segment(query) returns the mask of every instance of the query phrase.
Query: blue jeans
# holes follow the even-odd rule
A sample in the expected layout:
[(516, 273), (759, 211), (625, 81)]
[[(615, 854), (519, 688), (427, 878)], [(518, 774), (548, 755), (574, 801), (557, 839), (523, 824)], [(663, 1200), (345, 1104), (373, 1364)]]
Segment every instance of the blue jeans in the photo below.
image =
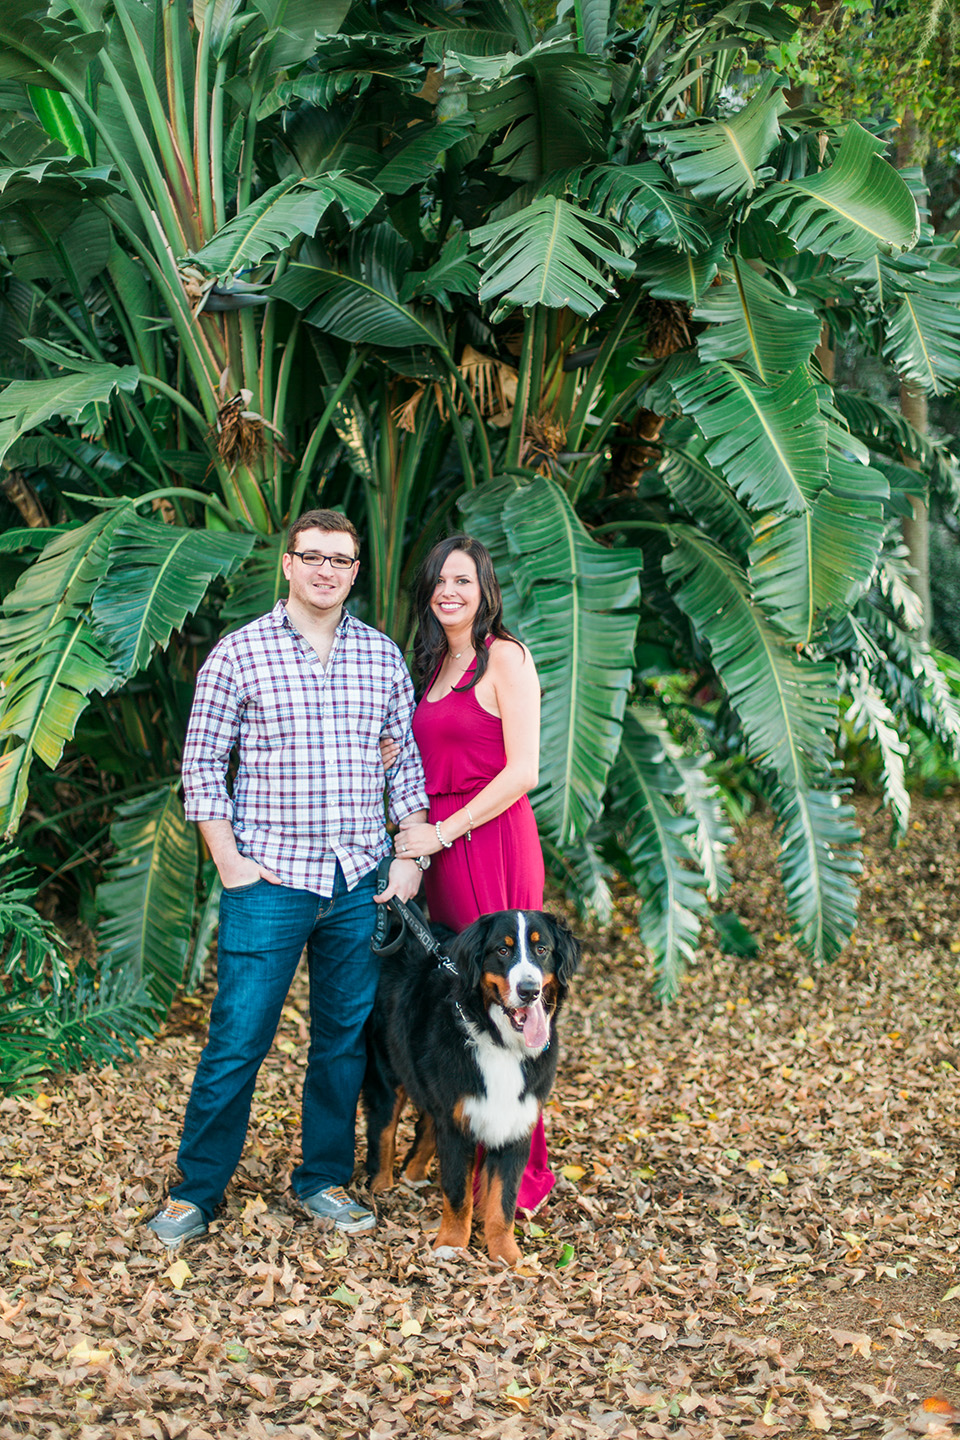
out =
[(310, 1045), (302, 1098), (302, 1162), (293, 1173), (293, 1188), (302, 1198), (334, 1184), (347, 1184), (353, 1175), (356, 1113), (365, 1065), (364, 1027), (375, 998), (380, 964), (369, 948), (375, 919), (375, 869), (349, 890), (338, 865), (333, 896), (327, 897), (261, 880), (222, 893), (218, 949), (218, 989), (211, 1011), (208, 1039), (194, 1077), (177, 1160), (184, 1179), (170, 1191), (173, 1197), (194, 1203), (210, 1220), (241, 1157), (257, 1073), (272, 1043), (303, 947), (307, 946), (310, 989)]

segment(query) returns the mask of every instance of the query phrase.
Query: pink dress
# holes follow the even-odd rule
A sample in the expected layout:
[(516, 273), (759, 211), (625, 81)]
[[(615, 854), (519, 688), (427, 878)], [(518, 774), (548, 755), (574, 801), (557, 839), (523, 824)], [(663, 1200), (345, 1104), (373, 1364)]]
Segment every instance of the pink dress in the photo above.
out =
[[(536, 823), (528, 798), (524, 795), (498, 817), (473, 829), (472, 838), (458, 838), (451, 847), (433, 855), (423, 881), (431, 919), (458, 932), (486, 913), (509, 908), (543, 909), (544, 864)], [(414, 714), (413, 733), (423, 760), (430, 805), (429, 822), (434, 825), (465, 806), (505, 767), (506, 760), (501, 719), (482, 708), (474, 690), (452, 691), (438, 701), (429, 700), (429, 688)], [(537, 1208), (556, 1181), (549, 1168), (542, 1116), (532, 1135), (530, 1158), (520, 1184), (518, 1207), (531, 1211)], [(471, 676), (475, 661), (464, 678)]]

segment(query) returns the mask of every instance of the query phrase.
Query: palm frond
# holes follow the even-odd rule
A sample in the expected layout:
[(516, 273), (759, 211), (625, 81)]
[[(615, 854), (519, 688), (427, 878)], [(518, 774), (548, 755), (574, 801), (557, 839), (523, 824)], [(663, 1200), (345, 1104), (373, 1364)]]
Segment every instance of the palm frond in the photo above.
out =
[(126, 677), (145, 667), (155, 647), (165, 648), (173, 631), (180, 629), (188, 616), (197, 610), (214, 578), (229, 576), (254, 548), (255, 536), (183, 528), (141, 518), (134, 512), (112, 531), (106, 573), (98, 587), (92, 608), (94, 626), (120, 673)]
[(706, 909), (704, 876), (692, 868), (693, 819), (678, 810), (674, 799), (684, 786), (664, 747), (665, 725), (658, 713), (632, 706), (625, 715), (623, 741), (611, 778), (611, 791), (621, 817), (620, 838), (629, 864), (631, 881), (637, 886), (642, 899), (639, 917), (640, 940), (652, 951), (657, 971), (656, 992), (665, 1001), (675, 996), (684, 964), (694, 962), (702, 917)]
[(289, 176), (259, 196), (229, 221), (203, 246), (188, 257), (210, 274), (225, 277), (233, 276), (238, 270), (280, 253), (301, 235), (312, 236), (329, 207), (337, 203), (351, 225), (356, 225), (371, 212), (381, 197), (380, 190), (341, 171), (330, 172), (306, 179), (297, 175)]
[(390, 150), (385, 165), (375, 174), (374, 181), (379, 191), (389, 195), (401, 195), (414, 186), (421, 184), (443, 166), (445, 154), (474, 130), (470, 116), (462, 115), (436, 124), (422, 123), (414, 126), (405, 133), (398, 145)]
[(737, 494), (759, 509), (793, 513), (804, 511), (827, 482), (826, 427), (819, 413), (816, 392), (806, 371), (799, 368), (775, 387), (758, 387), (727, 362), (718, 362), (677, 381), (672, 387), (683, 413), (690, 416), (711, 444), (704, 458), (724, 474)]
[(710, 236), (705, 224), (702, 210), (690, 199), (677, 191), (661, 166), (653, 162), (627, 166), (599, 165), (581, 167), (566, 178), (566, 189), (578, 200), (583, 201), (591, 212), (620, 226), (632, 236), (636, 242), (653, 240), (679, 250), (697, 253), (709, 248)]
[(666, 159), (679, 185), (687, 187), (696, 198), (714, 198), (721, 201), (750, 196), (773, 172), (766, 162), (780, 137), (779, 116), (787, 104), (782, 89), (766, 85), (738, 112), (726, 120), (650, 128), (646, 137), (649, 144), (663, 146)]
[(908, 742), (900, 733), (896, 717), (880, 690), (872, 680), (865, 665), (841, 673), (842, 684), (851, 699), (845, 715), (845, 724), (854, 735), (865, 734), (876, 747), (881, 763), (880, 775), (884, 803), (893, 815), (895, 833), (902, 835), (906, 832), (911, 804), (906, 784), (906, 762), (910, 754)]
[[(516, 484), (498, 492), (499, 522), (487, 513), (487, 528), (498, 522), (509, 544), (509, 570), (521, 611), (510, 619), (531, 647), (543, 690), (540, 784), (533, 798), (539, 821), (546, 835), (562, 846), (585, 834), (599, 814), (609, 771), (620, 744), (621, 719), (632, 674), (633, 648), (638, 616), (640, 552), (631, 549), (608, 550), (591, 539), (561, 489), (551, 478), (518, 476)], [(484, 487), (478, 487), (461, 504), (471, 524), (484, 503)]]
[(803, 786), (796, 789), (780, 784), (774, 786), (770, 797), (782, 827), (780, 867), (789, 912), (796, 937), (802, 949), (817, 962), (831, 961), (841, 952), (855, 929), (858, 895), (855, 877), (860, 871), (859, 832), (853, 807), (843, 802), (837, 789), (814, 789)]
[(670, 526), (674, 547), (662, 564), (676, 602), (711, 649), (714, 663), (744, 730), (749, 756), (758, 764), (775, 772), (787, 786), (800, 787), (809, 778), (826, 774), (833, 758), (833, 736), (837, 727), (836, 671), (830, 662), (801, 662), (783, 636), (777, 633), (753, 599), (743, 571), (704, 536), (684, 526)]
[(708, 324), (696, 340), (699, 352), (704, 361), (740, 360), (768, 385), (806, 363), (820, 339), (821, 321), (812, 306), (801, 299), (786, 296), (768, 279), (736, 256), (731, 256), (719, 286), (713, 285), (703, 294), (694, 313), (694, 319)]
[(683, 418), (668, 421), (661, 435), (664, 457), (659, 467), (659, 473), (680, 510), (694, 523), (726, 550), (738, 557), (744, 557), (753, 538), (753, 525), (747, 511), (736, 498), (725, 478), (707, 462), (703, 455), (708, 443), (697, 431), (690, 420)]
[[(85, 362), (84, 357), (62, 350), (56, 363), (70, 363), (70, 372), (48, 380), (14, 380), (0, 391), (0, 462), (18, 438), (57, 416), (74, 420), (89, 416), (96, 405), (108, 402), (117, 390), (131, 394), (139, 384), (139, 370), (134, 366), (117, 366), (104, 362)], [(34, 341), (31, 348), (39, 352), (40, 346)], [(42, 347), (48, 355), (51, 347)]]
[(110, 838), (116, 853), (105, 868), (105, 878), (97, 888), (96, 901), (101, 920), (98, 935), (102, 965), (131, 988), (144, 981), (153, 1006), (165, 1014), (184, 975), (194, 916), (197, 875), (197, 845), (195, 827), (184, 819), (183, 808), (174, 786), (165, 786), (118, 807)]
[(886, 337), (883, 354), (896, 368), (902, 378), (913, 383), (929, 395), (942, 395), (955, 388), (960, 378), (960, 272), (950, 266), (931, 262), (922, 269), (916, 268), (904, 273), (891, 268), (896, 277), (896, 285), (891, 287), (899, 297), (896, 306), (886, 320)]
[(873, 575), (885, 532), (884, 501), (889, 491), (885, 478), (878, 470), (849, 456), (856, 443), (828, 421), (831, 443), (829, 483), (800, 515), (767, 514), (757, 522), (750, 557), (749, 575), (756, 599), (777, 619), (790, 639), (808, 645), (817, 626), (830, 612), (842, 613), (865, 591)]
[(285, 300), (304, 312), (308, 323), (350, 342), (400, 349), (422, 347), (443, 348), (445, 341), (435, 322), (419, 309), (400, 300), (400, 287), (409, 266), (410, 248), (390, 225), (377, 225), (361, 233), (351, 247), (349, 267), (343, 272), (330, 263), (292, 263), (280, 280), (268, 292), (275, 298)]
[[(609, 102), (612, 84), (611, 72), (594, 58), (576, 54), (565, 45), (539, 46), (524, 57), (505, 56), (494, 62), (458, 54), (458, 63), (481, 81), (481, 86), (470, 98), (470, 108), (481, 136), (501, 136), (493, 151), (492, 169), (519, 182), (535, 182), (545, 175), (600, 158), (603, 153), (601, 120), (604, 106)], [(486, 88), (482, 82), (490, 72), (493, 84)]]
[(471, 243), (481, 251), (480, 301), (501, 297), (501, 305), (543, 305), (555, 308), (568, 307), (586, 317), (596, 312), (615, 288), (605, 273), (611, 270), (624, 276), (633, 270), (633, 263), (626, 258), (633, 244), (621, 228), (590, 216), (559, 197), (541, 197), (515, 214), (470, 231)]
[(772, 183), (755, 204), (768, 221), (786, 231), (800, 252), (825, 253), (846, 260), (866, 260), (881, 250), (900, 250), (912, 247), (919, 233), (919, 219), (915, 201), (902, 177), (881, 158), (885, 145), (857, 124), (849, 123), (833, 165), (817, 174), (802, 179)]

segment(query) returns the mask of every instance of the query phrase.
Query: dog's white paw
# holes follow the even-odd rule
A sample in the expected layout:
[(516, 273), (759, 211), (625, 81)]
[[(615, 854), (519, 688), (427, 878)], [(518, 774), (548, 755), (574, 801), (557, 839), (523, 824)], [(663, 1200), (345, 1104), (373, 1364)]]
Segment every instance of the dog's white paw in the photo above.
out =
[(441, 1245), (433, 1247), (433, 1253), (437, 1258), (445, 1260), (454, 1260), (462, 1256), (465, 1252), (464, 1248), (445, 1245)]

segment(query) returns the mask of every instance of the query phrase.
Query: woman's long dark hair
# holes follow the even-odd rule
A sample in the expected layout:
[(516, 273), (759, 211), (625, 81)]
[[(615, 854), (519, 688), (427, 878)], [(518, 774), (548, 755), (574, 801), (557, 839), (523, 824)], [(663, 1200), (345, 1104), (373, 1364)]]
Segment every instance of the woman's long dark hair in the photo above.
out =
[(474, 560), (481, 592), (480, 603), (473, 623), (471, 640), (478, 661), (470, 683), (454, 687), (466, 691), (475, 686), (484, 675), (488, 662), (487, 639), (491, 637), (521, 643), (502, 623), (502, 595), (489, 551), (480, 541), (461, 533), (438, 542), (428, 554), (418, 575), (416, 597), (418, 627), (414, 645), (414, 665), (419, 691), (424, 692), (447, 652), (446, 634), (429, 606), (445, 562), (453, 552), (462, 552)]

